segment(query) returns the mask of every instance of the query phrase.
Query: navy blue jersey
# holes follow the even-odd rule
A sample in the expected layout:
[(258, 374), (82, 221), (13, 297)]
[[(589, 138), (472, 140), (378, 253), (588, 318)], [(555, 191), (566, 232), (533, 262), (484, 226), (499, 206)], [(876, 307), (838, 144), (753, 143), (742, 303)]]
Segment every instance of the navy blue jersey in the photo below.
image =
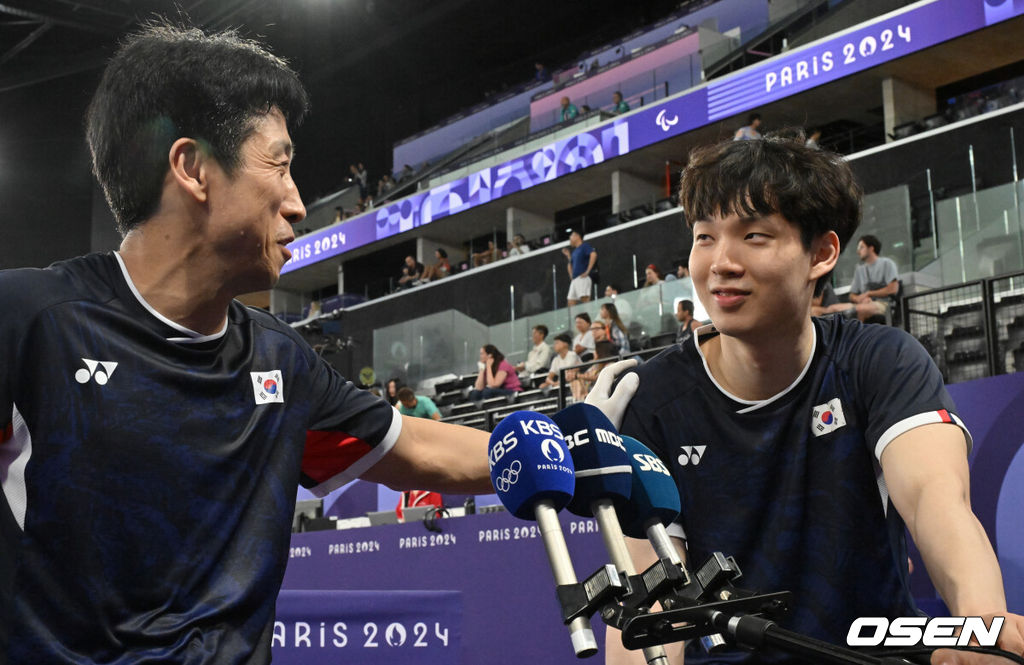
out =
[[(903, 521), (890, 503), (878, 461), (885, 446), (902, 433), (923, 424), (947, 422), (962, 426), (936, 367), (919, 343), (902, 330), (831, 317), (814, 319), (815, 348), (802, 374), (788, 389), (763, 402), (742, 401), (728, 394), (711, 376), (697, 341), (671, 348), (637, 369), (641, 384), (626, 413), (621, 431), (647, 444), (668, 464), (679, 489), (683, 513), (669, 532), (685, 538), (691, 567), (700, 567), (714, 550), (735, 556), (744, 574), (737, 585), (765, 592), (788, 590), (794, 594), (792, 614), (780, 626), (843, 645), (852, 620), (861, 616), (912, 616), (917, 613), (909, 588)], [(688, 646), (687, 663), (712, 662), (702, 649)], [(736, 662), (751, 658), (750, 653), (734, 651), (713, 661)], [(785, 661), (784, 654), (761, 653), (757, 662)], [(708, 326), (698, 331), (701, 343), (717, 332)]]
[(109, 253), (71, 260), (46, 268), (0, 272), (0, 478), (8, 509), (0, 509), (0, 663), (268, 663), (275, 602), (285, 567), (297, 486), (301, 483), (322, 495), (366, 470), (395, 444), (402, 420), (388, 403), (354, 387), (321, 359), (294, 331), (267, 313), (232, 303), (224, 331), (200, 337), (160, 316), (139, 296), (117, 256)]

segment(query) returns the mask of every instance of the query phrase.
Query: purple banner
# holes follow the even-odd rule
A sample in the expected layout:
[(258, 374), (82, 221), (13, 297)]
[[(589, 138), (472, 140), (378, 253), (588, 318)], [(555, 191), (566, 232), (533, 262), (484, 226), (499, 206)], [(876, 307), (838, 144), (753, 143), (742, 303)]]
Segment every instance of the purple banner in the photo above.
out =
[(939, 0), (887, 18), (770, 60), (732, 76), (708, 84), (708, 121), (715, 121), (821, 85), (948, 40), (1024, 12), (1022, 0), (1006, 0), (990, 3), (983, 0)]
[(462, 611), (461, 593), (454, 591), (317, 591), (296, 590), (281, 592), (278, 597), (272, 643), (274, 664), (295, 665), (333, 665), (339, 662), (390, 665), (401, 662), (413, 662), (425, 665), (456, 665), (460, 662)]
[(403, 232), (607, 160), (721, 119), (844, 77), (1024, 13), (1024, 0), (936, 0), (772, 59), (602, 126), (552, 143), (516, 159), (474, 173), (347, 221), (303, 236), (289, 245), (293, 255), (281, 271), (286, 273)]

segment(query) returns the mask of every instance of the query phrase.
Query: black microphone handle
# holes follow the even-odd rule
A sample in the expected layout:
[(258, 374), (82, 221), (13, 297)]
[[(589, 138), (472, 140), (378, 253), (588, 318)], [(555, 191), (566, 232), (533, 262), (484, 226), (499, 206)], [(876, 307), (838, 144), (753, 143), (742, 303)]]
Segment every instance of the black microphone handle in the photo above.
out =
[[(541, 499), (536, 502), (534, 510), (536, 519), (556, 584), (561, 585), (575, 584), (577, 580), (558, 517), (552, 501), (548, 499)], [(568, 626), (572, 645), (577, 658), (584, 658), (597, 654), (597, 643), (588, 617), (577, 617)]]
[[(635, 575), (636, 571), (626, 545), (623, 533), (611, 500), (607, 498), (600, 498), (591, 502), (591, 508), (597, 522), (605, 545), (613, 564), (618, 571), (627, 575)], [(669, 665), (663, 645), (656, 645), (643, 648), (643, 654), (648, 665)]]

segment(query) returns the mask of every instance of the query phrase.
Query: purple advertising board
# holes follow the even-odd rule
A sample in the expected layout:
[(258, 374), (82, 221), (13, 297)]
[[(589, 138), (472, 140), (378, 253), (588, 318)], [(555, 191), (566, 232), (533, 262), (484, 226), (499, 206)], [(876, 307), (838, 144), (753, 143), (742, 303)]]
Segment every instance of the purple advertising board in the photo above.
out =
[(1024, 0), (936, 0), (884, 16), (850, 30), (781, 55), (604, 125), (554, 142), (502, 164), (489, 167), (374, 210), (353, 219), (300, 237), (288, 245), (293, 255), (281, 271), (287, 273), (365, 245), (423, 226), (445, 217), (555, 179), (715, 121), (824, 84), (1024, 13)]

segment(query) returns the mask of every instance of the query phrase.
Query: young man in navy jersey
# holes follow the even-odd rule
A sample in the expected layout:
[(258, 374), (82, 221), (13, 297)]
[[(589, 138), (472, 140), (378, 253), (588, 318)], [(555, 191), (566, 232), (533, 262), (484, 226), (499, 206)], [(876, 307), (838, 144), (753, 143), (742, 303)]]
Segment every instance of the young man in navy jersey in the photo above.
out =
[[(626, 406), (627, 388), (607, 397), (611, 373), (624, 371), (627, 360), (612, 367), (587, 400), (602, 407), (622, 431), (649, 445), (666, 462), (679, 488), (683, 512), (670, 530), (681, 554), (697, 567), (715, 550), (734, 556), (745, 574), (740, 586), (765, 591), (790, 590), (794, 595), (792, 613), (779, 624), (817, 638), (844, 645), (852, 621), (861, 616), (911, 617), (917, 613), (909, 588), (904, 526), (909, 528), (937, 588), (953, 615), (1006, 616), (998, 646), (1020, 655), (1024, 650), (1024, 619), (1007, 612), (999, 565), (987, 537), (970, 508), (967, 454), (971, 440), (930, 358), (915, 340), (901, 330), (833, 317), (811, 319), (811, 299), (833, 270), (840, 251), (859, 224), (861, 193), (847, 165), (836, 155), (805, 147), (802, 141), (771, 139), (721, 143), (694, 151), (682, 176), (680, 199), (695, 238), (689, 262), (694, 287), (713, 323), (697, 330), (693, 338), (636, 369), (638, 389)], [(735, 651), (709, 656), (694, 644), (685, 649), (686, 663), (792, 661), (780, 651)], [(624, 651), (617, 631), (609, 630), (606, 663), (643, 663), (641, 653)], [(647, 541), (629, 541), (638, 570), (653, 563), (655, 556)], [(939, 650), (932, 663), (985, 662), (985, 656)], [(683, 662), (683, 644), (668, 645), (671, 663)]]
[(296, 491), (300, 483), (322, 495), (358, 476), (399, 489), (420, 488), (467, 493), (490, 491), (485, 432), (402, 416), (384, 401), (356, 388), (324, 361), (289, 327), (265, 312), (241, 306), (233, 297), (273, 286), (290, 254), (286, 246), (306, 212), (289, 170), (294, 153), (289, 133), (306, 112), (307, 96), (292, 69), (258, 45), (230, 32), (209, 36), (198, 30), (153, 25), (126, 40), (110, 62), (90, 106), (86, 127), (95, 170), (124, 238), (118, 252), (71, 259), (44, 269), (0, 272), (0, 482), (7, 502), (0, 512), (0, 663), (269, 663), (275, 601), (286, 563)]

